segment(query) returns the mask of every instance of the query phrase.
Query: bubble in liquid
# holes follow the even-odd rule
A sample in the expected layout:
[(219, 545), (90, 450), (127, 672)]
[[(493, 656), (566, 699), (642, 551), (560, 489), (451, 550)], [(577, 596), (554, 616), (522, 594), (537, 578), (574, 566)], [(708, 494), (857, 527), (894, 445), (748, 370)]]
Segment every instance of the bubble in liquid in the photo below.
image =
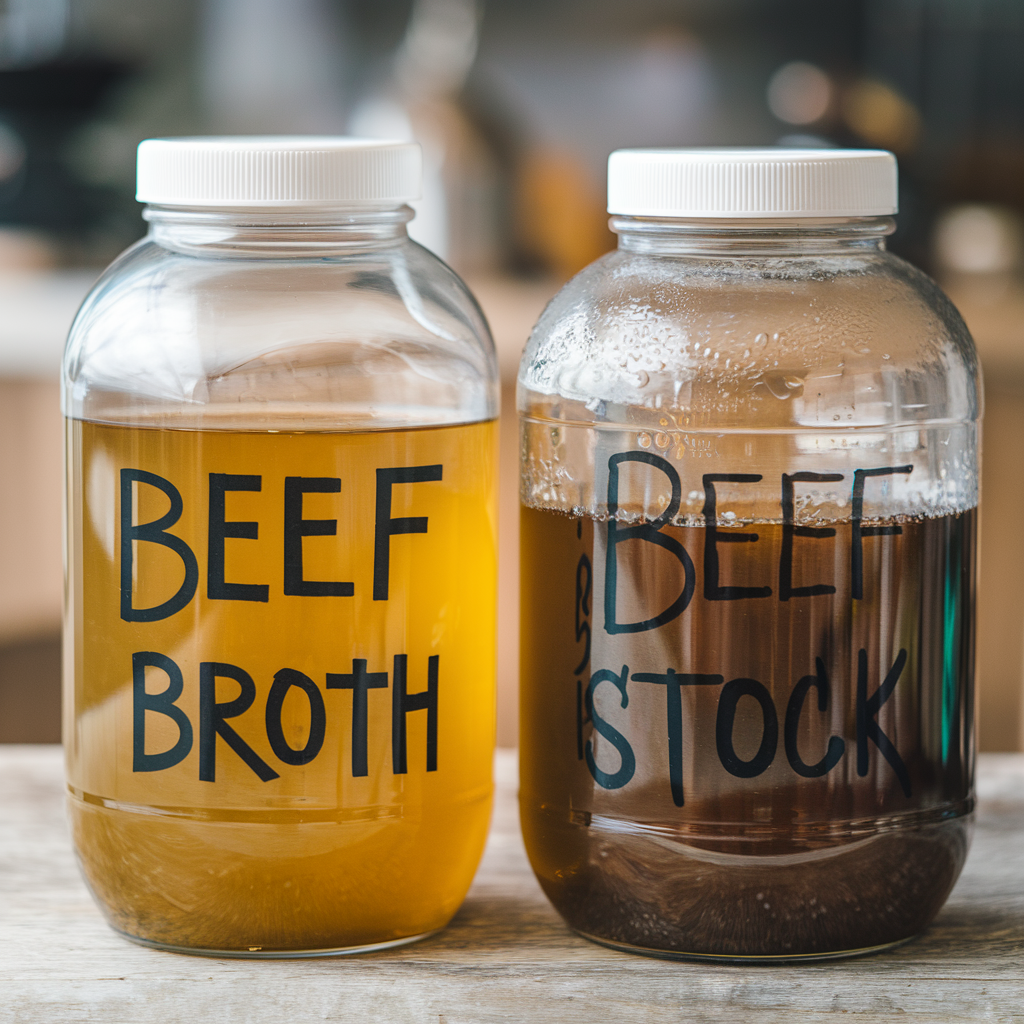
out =
[(655, 436), (654, 441), (656, 446), (660, 448), (667, 448), (671, 442), (670, 436), (664, 432), (658, 432)]
[(731, 511), (727, 511), (721, 514), (721, 519), (728, 524), (733, 524), (736, 520), (736, 513)]
[(651, 435), (645, 432), (640, 432), (637, 437), (637, 441), (640, 447), (646, 449), (651, 446), (652, 440)]
[(784, 400), (794, 397), (798, 397), (803, 393), (804, 382), (803, 378), (794, 374), (772, 373), (765, 375), (764, 382), (773, 396), (780, 400)]
[(767, 333), (761, 332), (756, 335), (754, 340), (756, 345), (765, 345), (768, 341), (768, 337)]

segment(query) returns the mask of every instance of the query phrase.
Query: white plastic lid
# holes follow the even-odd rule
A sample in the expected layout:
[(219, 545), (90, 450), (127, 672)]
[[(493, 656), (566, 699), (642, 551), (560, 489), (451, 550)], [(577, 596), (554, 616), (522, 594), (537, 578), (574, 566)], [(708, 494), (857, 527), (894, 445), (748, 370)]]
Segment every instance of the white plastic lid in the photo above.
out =
[(146, 203), (189, 206), (262, 206), (340, 204), (401, 204), (421, 197), (422, 162), (420, 145), (410, 142), (340, 137), (208, 137), (149, 139), (138, 145), (137, 200)]
[(897, 168), (894, 154), (880, 150), (755, 148), (715, 149), (647, 149), (619, 150), (610, 155), (608, 169), (608, 212), (629, 216), (713, 218), (828, 217), (883, 216), (897, 212)]

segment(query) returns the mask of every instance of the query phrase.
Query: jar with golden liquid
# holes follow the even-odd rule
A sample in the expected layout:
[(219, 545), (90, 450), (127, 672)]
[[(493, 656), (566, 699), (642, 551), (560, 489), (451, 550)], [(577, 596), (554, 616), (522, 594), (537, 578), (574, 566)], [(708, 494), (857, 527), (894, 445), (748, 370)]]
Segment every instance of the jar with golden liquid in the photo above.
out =
[(974, 803), (974, 634), (980, 399), (977, 353), (958, 313), (930, 279), (884, 249), (896, 207), (896, 165), (891, 154), (875, 151), (763, 150), (618, 151), (609, 164), (609, 208), (620, 246), (571, 280), (545, 311), (528, 344), (518, 376), (522, 463), (521, 811), (527, 850), (541, 886), (573, 929), (606, 945), (660, 956), (778, 960), (851, 955), (903, 941), (925, 929), (948, 896), (967, 855)]
[(139, 193), (151, 230), (100, 278), (71, 327), (64, 367), (67, 507), (64, 736), (73, 840), (88, 884), (112, 926), (129, 937), (160, 948), (243, 956), (274, 956), (355, 951), (409, 942), (445, 926), (466, 894), (483, 849), (490, 816), (495, 723), (496, 453), (497, 375), (493, 344), (479, 307), (454, 273), (405, 233), (421, 177), (418, 145), (363, 140), (289, 137), (148, 140), (139, 149)]

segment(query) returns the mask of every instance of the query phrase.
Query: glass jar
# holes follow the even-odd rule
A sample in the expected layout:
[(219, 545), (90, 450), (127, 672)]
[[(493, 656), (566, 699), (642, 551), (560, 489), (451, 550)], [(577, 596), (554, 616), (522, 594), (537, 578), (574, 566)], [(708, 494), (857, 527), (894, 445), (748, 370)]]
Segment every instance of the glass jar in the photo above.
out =
[(87, 298), (71, 329), (64, 366), (67, 509), (64, 735), (73, 840), (89, 886), (114, 929), (146, 944), (185, 951), (264, 956), (359, 950), (408, 942), (443, 927), (462, 903), (483, 849), (490, 816), (495, 715), (497, 366), (485, 319), (459, 277), (405, 233), (420, 176), (420, 149), (413, 144), (288, 138), (149, 140), (139, 148), (139, 185), (150, 233), (111, 265)]
[(522, 525), (521, 813), (527, 850), (541, 886), (573, 929), (606, 945), (663, 956), (780, 959), (845, 955), (883, 947), (920, 933), (945, 901), (967, 856), (974, 803), (973, 673), (980, 398), (977, 353), (959, 314), (929, 278), (884, 249), (895, 209), (895, 163), (890, 154), (865, 151), (621, 151), (609, 163), (609, 208), (620, 245), (569, 282), (544, 312), (526, 348), (519, 375)]

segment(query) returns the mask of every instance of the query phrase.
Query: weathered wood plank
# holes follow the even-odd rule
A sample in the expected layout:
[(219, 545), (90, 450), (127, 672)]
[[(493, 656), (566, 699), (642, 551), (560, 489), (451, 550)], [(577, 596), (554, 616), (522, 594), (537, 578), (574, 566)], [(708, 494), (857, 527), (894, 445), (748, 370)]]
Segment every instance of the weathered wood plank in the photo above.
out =
[(858, 961), (791, 967), (736, 967), (666, 962), (607, 951), (570, 934), (543, 897), (527, 865), (516, 825), (514, 755), (499, 753), (499, 803), (483, 867), (463, 908), (443, 935), (405, 949), (356, 958), (252, 962), (195, 958), (151, 951), (122, 940), (106, 927), (78, 875), (64, 825), (61, 755), (56, 747), (0, 748), (0, 1020), (32, 1022), (160, 1022), (367, 1021), (488, 1024), (499, 1021), (601, 1021), (634, 1022), (755, 1020), (769, 1022), (815, 1021), (839, 1014), (855, 1020), (956, 1021), (1024, 1021), (1024, 755), (985, 756), (981, 761), (981, 807), (975, 841), (964, 875), (936, 924), (926, 935), (898, 950)]

